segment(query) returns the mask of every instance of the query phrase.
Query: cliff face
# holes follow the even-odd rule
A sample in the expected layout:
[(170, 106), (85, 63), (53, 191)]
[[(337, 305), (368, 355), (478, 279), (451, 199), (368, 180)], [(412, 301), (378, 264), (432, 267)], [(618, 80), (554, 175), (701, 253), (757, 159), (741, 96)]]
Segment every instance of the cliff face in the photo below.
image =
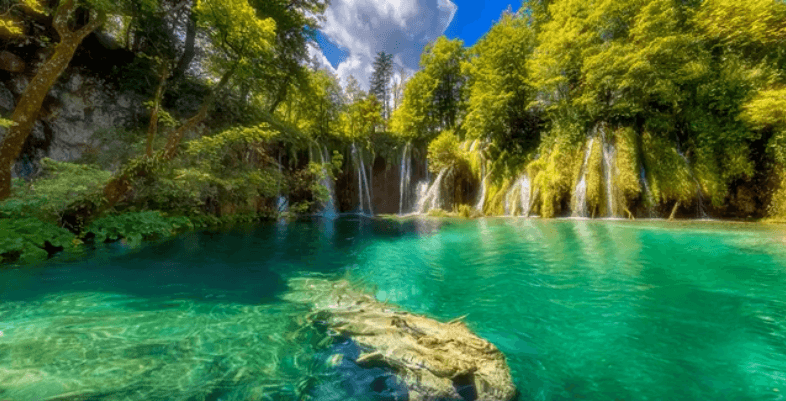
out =
[[(41, 158), (46, 157), (59, 161), (70, 161), (78, 158), (86, 152), (100, 152), (95, 135), (100, 132), (111, 132), (112, 129), (136, 125), (141, 118), (145, 118), (146, 112), (142, 105), (144, 98), (139, 94), (132, 92), (120, 92), (102, 78), (91, 74), (87, 74), (78, 68), (69, 68), (50, 92), (45, 101), (34, 128), (23, 149), (12, 172), (15, 176), (25, 178), (36, 173), (39, 169), (38, 162)], [(28, 82), (28, 74), (24, 73), (10, 74), (11, 78), (0, 83), (0, 115), (7, 115), (11, 113), (18, 99)]]

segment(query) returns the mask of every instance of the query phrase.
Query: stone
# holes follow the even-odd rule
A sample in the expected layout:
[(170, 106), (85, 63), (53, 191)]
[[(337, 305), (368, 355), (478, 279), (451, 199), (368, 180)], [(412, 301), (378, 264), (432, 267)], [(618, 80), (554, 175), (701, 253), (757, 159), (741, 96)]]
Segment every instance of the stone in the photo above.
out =
[(21, 95), (26, 88), (29, 83), (29, 79), (23, 75), (15, 75), (10, 81), (8, 87), (14, 95)]
[(349, 338), (360, 346), (363, 352), (355, 361), (358, 365), (373, 368), (385, 367), (395, 373), (408, 389), (410, 401), (461, 400), (494, 401), (506, 401), (514, 399), (517, 394), (505, 357), (494, 345), (472, 333), (460, 319), (443, 323), (427, 317), (406, 312), (386, 303), (379, 302), (373, 297), (354, 287), (346, 280), (333, 281), (311, 278), (290, 280), (289, 285), (292, 291), (285, 296), (286, 300), (308, 304), (313, 308), (307, 320), (318, 326), (322, 326), (336, 338)]
[(1, 111), (6, 112), (10, 112), (14, 109), (15, 105), (15, 98), (12, 92), (7, 89), (5, 85), (0, 84), (0, 107)]
[(19, 73), (24, 72), (25, 68), (25, 63), (23, 59), (10, 52), (6, 51), (0, 51), (0, 69), (14, 73)]
[(83, 77), (79, 74), (78, 73), (71, 75), (71, 76), (66, 85), (66, 88), (71, 92), (76, 92), (80, 90), (84, 82), (84, 81)]

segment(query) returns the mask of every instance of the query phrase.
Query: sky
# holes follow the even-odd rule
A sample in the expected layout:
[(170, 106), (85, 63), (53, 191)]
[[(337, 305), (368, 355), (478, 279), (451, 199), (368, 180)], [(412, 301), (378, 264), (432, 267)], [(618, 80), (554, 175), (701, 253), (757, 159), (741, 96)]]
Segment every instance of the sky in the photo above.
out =
[(377, 53), (381, 51), (392, 54), (396, 72), (401, 67), (409, 77), (417, 70), (421, 52), (425, 45), (443, 34), (452, 39), (462, 39), (466, 46), (471, 46), (487, 32), (503, 11), (510, 7), (515, 11), (520, 7), (522, 1), (500, 0), (483, 1), (468, 0), (332, 0), (325, 14), (326, 20), (317, 37), (318, 46), (310, 49), (311, 54), (326, 68), (334, 72), (341, 80), (342, 85), (346, 85), (347, 79), (351, 74), (357, 79), (363, 89), (367, 89), (373, 69), (372, 64)]

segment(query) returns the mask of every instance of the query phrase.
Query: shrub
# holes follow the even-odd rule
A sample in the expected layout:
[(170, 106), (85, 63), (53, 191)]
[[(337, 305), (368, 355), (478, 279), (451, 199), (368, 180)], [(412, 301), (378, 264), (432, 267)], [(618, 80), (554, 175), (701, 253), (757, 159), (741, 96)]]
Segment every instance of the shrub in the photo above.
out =
[(156, 211), (146, 211), (142, 212), (133, 212), (117, 215), (102, 217), (92, 222), (85, 230), (85, 236), (89, 233), (93, 235), (95, 242), (111, 241), (125, 238), (133, 245), (137, 245), (144, 239), (163, 238), (188, 229), (193, 229), (194, 225), (187, 217), (167, 217)]
[(28, 263), (46, 259), (49, 254), (67, 247), (72, 247), (79, 244), (79, 240), (69, 231), (50, 223), (29, 217), (24, 218), (0, 219), (0, 262), (12, 262), (17, 260), (23, 263)]

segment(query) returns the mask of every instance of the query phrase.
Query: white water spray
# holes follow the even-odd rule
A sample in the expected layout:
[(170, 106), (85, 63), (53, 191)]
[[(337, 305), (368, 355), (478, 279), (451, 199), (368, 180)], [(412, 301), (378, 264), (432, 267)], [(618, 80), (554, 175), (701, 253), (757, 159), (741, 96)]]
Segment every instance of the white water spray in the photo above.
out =
[(357, 170), (358, 182), (358, 196), (359, 204), (358, 209), (359, 213), (364, 214), (373, 215), (370, 192), (370, 186), (362, 153), (357, 148), (354, 142), (351, 147), (352, 155), (355, 161), (355, 165)]
[(425, 213), (433, 209), (439, 209), (443, 207), (442, 192), (441, 194), (442, 181), (447, 174), (449, 169), (443, 169), (438, 175), (434, 182), (429, 187), (428, 182), (421, 182), (418, 186), (418, 200), (416, 208), (416, 213)]
[(572, 217), (587, 217), (588, 214), (586, 198), (587, 182), (586, 183), (587, 167), (587, 163), (591, 153), (594, 141), (593, 137), (588, 141), (582, 166), (580, 172), (580, 178), (574, 189), (573, 195), (571, 201)]
[(400, 167), (400, 192), (399, 211), (399, 215), (403, 215), (405, 207), (409, 206), (410, 196), (410, 187), (412, 171), (411, 158), (411, 143), (407, 143), (403, 149)]

